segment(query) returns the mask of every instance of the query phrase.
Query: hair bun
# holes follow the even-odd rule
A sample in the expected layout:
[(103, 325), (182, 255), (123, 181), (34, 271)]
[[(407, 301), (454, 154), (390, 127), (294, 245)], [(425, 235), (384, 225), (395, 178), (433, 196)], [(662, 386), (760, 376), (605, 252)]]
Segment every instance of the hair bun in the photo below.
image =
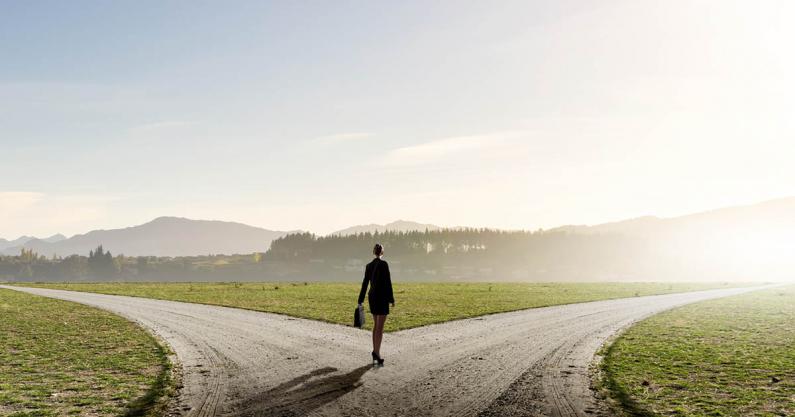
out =
[(374, 246), (373, 251), (374, 255), (378, 256), (382, 254), (383, 252), (383, 247), (380, 243), (376, 243)]

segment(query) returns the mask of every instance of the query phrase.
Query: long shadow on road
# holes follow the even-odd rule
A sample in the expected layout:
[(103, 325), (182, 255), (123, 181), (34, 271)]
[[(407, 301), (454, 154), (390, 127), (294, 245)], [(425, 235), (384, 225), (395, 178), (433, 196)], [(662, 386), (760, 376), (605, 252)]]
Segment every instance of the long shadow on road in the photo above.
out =
[(244, 402), (243, 410), (235, 414), (247, 417), (272, 416), (285, 417), (306, 415), (311, 411), (337, 399), (361, 386), (360, 379), (373, 365), (367, 365), (355, 369), (345, 374), (337, 375), (328, 375), (337, 372), (337, 368), (329, 367), (321, 368), (295, 378), (260, 394), (255, 395)]

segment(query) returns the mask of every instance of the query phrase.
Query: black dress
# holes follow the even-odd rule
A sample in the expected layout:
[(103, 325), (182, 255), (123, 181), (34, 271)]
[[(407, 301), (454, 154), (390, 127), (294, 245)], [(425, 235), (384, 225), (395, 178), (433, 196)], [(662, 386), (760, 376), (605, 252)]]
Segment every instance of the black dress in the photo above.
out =
[(371, 315), (389, 315), (389, 304), (394, 302), (393, 292), (389, 267), (387, 262), (376, 257), (373, 261), (366, 265), (365, 272), (358, 300), (359, 304), (363, 303), (369, 282), (370, 289), (368, 297)]

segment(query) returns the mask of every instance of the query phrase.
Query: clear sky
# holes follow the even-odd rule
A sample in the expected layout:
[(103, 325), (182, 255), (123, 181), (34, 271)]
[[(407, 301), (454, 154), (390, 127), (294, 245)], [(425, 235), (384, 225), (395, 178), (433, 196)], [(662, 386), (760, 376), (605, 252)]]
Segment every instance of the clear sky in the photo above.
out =
[(237, 221), (277, 230), (302, 229), (325, 233), (355, 224), (407, 219), (438, 224), (533, 229), (568, 224), (591, 224), (650, 214), (667, 216), (795, 194), (795, 24), (795, 3), (788, 1), (602, 1), (400, 2), (22, 1), (0, 3), (0, 237), (80, 233), (91, 229), (125, 227), (165, 215)]

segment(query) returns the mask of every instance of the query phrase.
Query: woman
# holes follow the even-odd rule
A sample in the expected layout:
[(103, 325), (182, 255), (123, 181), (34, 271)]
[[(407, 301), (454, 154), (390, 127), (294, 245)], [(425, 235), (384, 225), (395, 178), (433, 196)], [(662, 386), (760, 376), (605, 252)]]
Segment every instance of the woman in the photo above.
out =
[(365, 266), (365, 272), (357, 304), (361, 306), (364, 300), (365, 294), (369, 283), (370, 289), (368, 296), (370, 311), (373, 316), (374, 321), (372, 338), (373, 342), (373, 349), (372, 356), (374, 364), (383, 365), (385, 360), (380, 357), (380, 349), (385, 321), (389, 312), (389, 303), (394, 307), (395, 302), (394, 300), (389, 267), (387, 262), (381, 259), (384, 253), (382, 244), (375, 244), (373, 251), (375, 259)]

